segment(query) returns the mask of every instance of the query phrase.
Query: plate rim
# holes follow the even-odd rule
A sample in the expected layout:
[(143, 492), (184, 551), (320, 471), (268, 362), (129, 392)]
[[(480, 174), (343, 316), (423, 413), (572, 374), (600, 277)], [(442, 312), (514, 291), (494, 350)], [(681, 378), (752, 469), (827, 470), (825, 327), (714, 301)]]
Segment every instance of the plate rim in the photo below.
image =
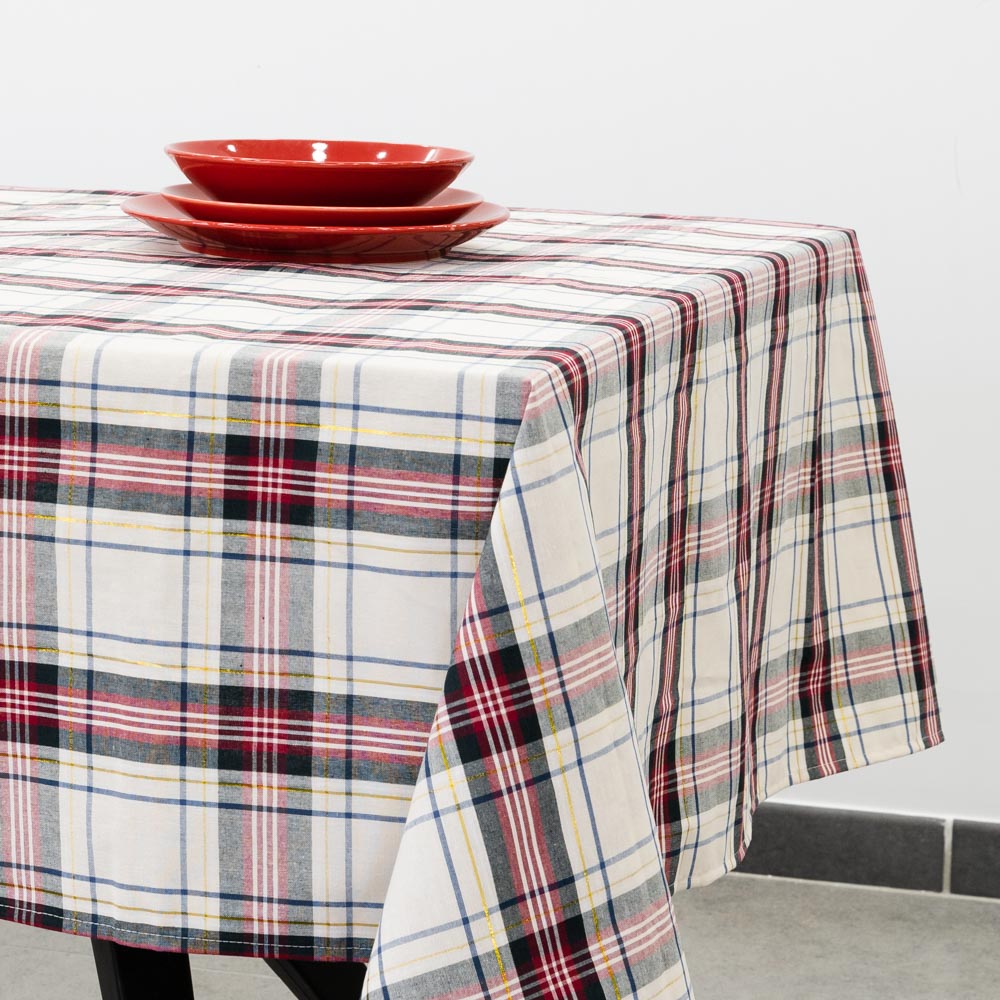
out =
[[(190, 157), (222, 163), (288, 167), (295, 168), (322, 168), (328, 170), (342, 168), (367, 168), (426, 169), (437, 166), (466, 166), (474, 160), (474, 154), (451, 146), (382, 141), (378, 140), (280, 139), (226, 138), (228, 139), (185, 140), (169, 143), (163, 149), (170, 158)], [(449, 154), (443, 158), (427, 161), (412, 160), (396, 161), (361, 160), (357, 161), (315, 161), (266, 157), (251, 157), (238, 154), (212, 153), (183, 148), (205, 143), (236, 144), (250, 142), (288, 142), (371, 145), (390, 146), (409, 146), (428, 150), (437, 149)]]
[[(450, 223), (394, 226), (330, 226), (227, 222), (198, 219), (169, 202), (161, 193), (147, 193), (127, 197), (120, 204), (121, 210), (131, 217), (142, 220), (150, 219), (167, 224), (181, 224), (202, 227), (208, 231), (237, 232), (284, 233), (295, 235), (342, 235), (432, 233), (462, 232), (477, 228), (492, 228), (505, 222), (510, 216), (509, 209), (496, 203), (484, 201)], [(156, 202), (157, 199), (169, 210), (168, 214), (160, 214), (151, 208), (141, 208), (139, 202)], [(490, 214), (474, 219), (468, 219), (469, 214), (490, 212)]]

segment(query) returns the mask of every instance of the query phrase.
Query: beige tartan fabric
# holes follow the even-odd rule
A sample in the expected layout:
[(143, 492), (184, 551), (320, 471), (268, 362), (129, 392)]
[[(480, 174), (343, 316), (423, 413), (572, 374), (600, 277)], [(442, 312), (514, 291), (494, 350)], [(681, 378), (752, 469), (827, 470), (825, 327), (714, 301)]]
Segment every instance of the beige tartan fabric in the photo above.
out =
[(437, 262), (373, 267), (236, 264), (190, 255), (121, 215), (115, 193), (0, 191), (0, 401), (4, 484), (0, 497), (0, 678), (0, 916), (41, 926), (179, 951), (367, 960), (370, 998), (690, 997), (668, 889), (711, 881), (733, 866), (748, 841), (755, 804), (789, 784), (923, 749), (941, 740), (919, 582), (896, 433), (865, 275), (853, 234), (834, 227), (528, 210)]

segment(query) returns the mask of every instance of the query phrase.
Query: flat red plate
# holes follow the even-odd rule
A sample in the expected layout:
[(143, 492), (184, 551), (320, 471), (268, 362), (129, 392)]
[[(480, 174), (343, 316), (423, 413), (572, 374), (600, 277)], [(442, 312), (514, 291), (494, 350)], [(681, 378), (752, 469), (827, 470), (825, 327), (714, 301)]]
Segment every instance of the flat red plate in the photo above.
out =
[(188, 179), (216, 199), (229, 202), (312, 205), (409, 205), (421, 203), (447, 188), (474, 157), (468, 152), (446, 147), (377, 142), (297, 139), (232, 139), (175, 143), (166, 147), (167, 154), (174, 160)]
[(509, 216), (508, 210), (496, 204), (484, 203), (470, 210), (453, 223), (394, 227), (304, 226), (281, 226), (199, 220), (171, 204), (163, 196), (153, 194), (129, 198), (122, 202), (122, 210), (159, 232), (178, 240), (185, 249), (193, 252), (231, 258), (298, 263), (384, 263), (410, 261), (439, 257), (447, 250), (505, 221)]
[(211, 221), (276, 225), (325, 226), (388, 226), (442, 224), (454, 221), (483, 202), (483, 197), (473, 192), (451, 188), (418, 205), (374, 207), (368, 206), (321, 206), (275, 205), (217, 201), (192, 183), (166, 187), (161, 193), (166, 200), (195, 218)]

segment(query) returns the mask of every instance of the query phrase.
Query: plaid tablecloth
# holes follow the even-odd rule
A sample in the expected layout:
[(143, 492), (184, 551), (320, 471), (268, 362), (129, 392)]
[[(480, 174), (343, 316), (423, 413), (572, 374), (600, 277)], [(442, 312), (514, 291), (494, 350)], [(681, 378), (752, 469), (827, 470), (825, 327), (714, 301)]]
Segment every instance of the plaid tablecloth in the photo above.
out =
[(919, 750), (941, 741), (921, 596), (897, 440), (868, 290), (854, 235), (842, 229), (730, 220), (529, 211), (440, 261), (394, 266), (270, 266), (194, 257), (122, 215), (113, 192), (0, 191), (0, 388), (2, 415), (0, 773), (0, 914), (15, 921), (158, 948), (265, 956), (370, 959), (366, 994), (386, 998), (680, 998), (692, 995), (674, 929), (669, 890), (715, 880), (742, 856), (756, 803), (790, 784)]

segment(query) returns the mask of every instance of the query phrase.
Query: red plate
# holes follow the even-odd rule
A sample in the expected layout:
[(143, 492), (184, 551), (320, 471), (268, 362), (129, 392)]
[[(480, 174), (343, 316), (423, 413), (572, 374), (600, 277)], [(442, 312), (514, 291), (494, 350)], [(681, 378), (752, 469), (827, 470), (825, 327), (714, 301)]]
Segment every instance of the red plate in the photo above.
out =
[(438, 258), (447, 250), (505, 221), (509, 216), (508, 210), (496, 204), (484, 203), (470, 210), (454, 222), (445, 224), (390, 227), (357, 227), (279, 226), (199, 220), (169, 203), (163, 196), (154, 194), (128, 198), (122, 204), (123, 211), (161, 233), (177, 239), (186, 250), (221, 257), (291, 263), (386, 263)]
[(465, 151), (450, 148), (393, 143), (298, 139), (237, 139), (184, 142), (166, 146), (166, 153), (173, 158), (188, 179), (214, 198), (229, 202), (312, 205), (409, 205), (421, 203), (447, 188), (474, 157)]
[(192, 183), (167, 187), (160, 193), (168, 202), (198, 219), (224, 222), (311, 226), (388, 226), (440, 224), (454, 221), (483, 202), (482, 195), (460, 189), (450, 188), (419, 205), (375, 207), (367, 206), (320, 206), (274, 205), (216, 201)]

